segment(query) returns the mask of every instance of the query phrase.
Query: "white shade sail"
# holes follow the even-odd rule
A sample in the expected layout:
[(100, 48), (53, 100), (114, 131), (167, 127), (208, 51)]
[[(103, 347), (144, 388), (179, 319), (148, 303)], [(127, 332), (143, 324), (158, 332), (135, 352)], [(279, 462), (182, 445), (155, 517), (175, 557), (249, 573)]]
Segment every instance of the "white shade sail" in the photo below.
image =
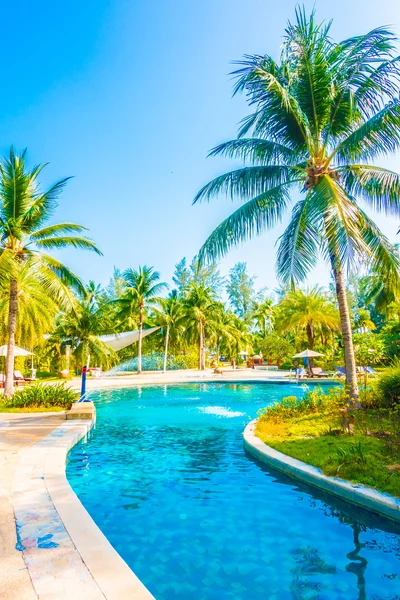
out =
[[(114, 351), (118, 351), (138, 341), (139, 337), (139, 329), (134, 331), (126, 332), (114, 334), (99, 336), (98, 337), (99, 340), (111, 347)], [(143, 338), (161, 328), (159, 327), (152, 327), (154, 328), (144, 329), (142, 332)]]
[[(15, 346), (14, 349), (14, 356), (29, 356), (33, 354), (33, 353), (26, 350), (22, 348)], [(0, 356), (7, 356), (7, 352), (8, 348), (7, 345), (3, 345), (1, 346), (0, 347)]]
[(312, 350), (306, 349), (306, 350), (293, 356), (292, 358), (308, 358), (320, 356), (324, 356), (323, 354), (316, 352)]

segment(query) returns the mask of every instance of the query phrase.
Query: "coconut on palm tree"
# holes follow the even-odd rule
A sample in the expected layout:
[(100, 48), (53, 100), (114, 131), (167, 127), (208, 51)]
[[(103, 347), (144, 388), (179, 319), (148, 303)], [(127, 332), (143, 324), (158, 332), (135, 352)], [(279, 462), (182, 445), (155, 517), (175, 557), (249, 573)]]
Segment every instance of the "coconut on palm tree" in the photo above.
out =
[(125, 285), (125, 289), (122, 297), (115, 301), (119, 307), (119, 311), (118, 316), (121, 321), (131, 325), (137, 322), (139, 327), (138, 352), (138, 374), (142, 373), (142, 354), (143, 324), (146, 311), (147, 308), (159, 304), (160, 300), (159, 294), (168, 288), (167, 284), (159, 281), (160, 277), (159, 273), (152, 267), (143, 266), (136, 270), (131, 268), (126, 270), (123, 275)]
[(44, 192), (40, 190), (38, 177), (45, 165), (39, 165), (30, 170), (26, 167), (26, 150), (18, 154), (11, 148), (9, 155), (0, 161), (0, 267), (3, 282), (7, 281), (9, 292), (9, 304), (7, 324), (8, 334), (8, 343), (6, 369), (5, 396), (10, 396), (13, 392), (14, 350), (18, 316), (18, 307), (22, 292), (23, 270), (27, 268), (37, 284), (48, 297), (61, 308), (71, 304), (73, 299), (70, 288), (82, 290), (83, 286), (79, 278), (69, 269), (53, 257), (47, 254), (48, 250), (70, 247), (89, 250), (101, 254), (94, 242), (80, 234), (86, 229), (78, 224), (68, 223), (46, 225), (57, 205), (57, 199), (68, 179), (61, 180)]
[(255, 109), (242, 123), (238, 138), (216, 147), (210, 154), (242, 159), (250, 164), (218, 177), (203, 187), (194, 201), (209, 200), (222, 192), (245, 203), (218, 226), (205, 243), (200, 254), (202, 258), (216, 259), (239, 243), (265, 231), (279, 222), (294, 200), (290, 222), (280, 241), (277, 266), (279, 278), (293, 283), (305, 279), (321, 255), (329, 263), (333, 274), (340, 315), (345, 355), (346, 381), (349, 394), (355, 400), (358, 390), (350, 317), (345, 285), (345, 272), (356, 264), (367, 262), (375, 272), (390, 278), (398, 289), (400, 261), (392, 245), (365, 211), (363, 206), (396, 216), (400, 215), (400, 175), (373, 163), (375, 158), (393, 152), (400, 147), (400, 59), (396, 54), (396, 37), (385, 28), (378, 28), (366, 34), (335, 43), (329, 35), (330, 24), (316, 24), (313, 11), (308, 19), (304, 10), (296, 11), (296, 23), (288, 25), (279, 63), (267, 55), (247, 56), (236, 73), (237, 81), (235, 92), (245, 91), (249, 105)]

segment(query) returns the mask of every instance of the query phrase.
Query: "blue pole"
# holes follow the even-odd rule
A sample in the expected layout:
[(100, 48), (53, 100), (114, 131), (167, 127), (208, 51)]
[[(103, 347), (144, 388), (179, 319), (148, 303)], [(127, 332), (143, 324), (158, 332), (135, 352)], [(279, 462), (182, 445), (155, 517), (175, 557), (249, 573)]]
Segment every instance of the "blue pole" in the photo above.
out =
[(81, 377), (81, 396), (79, 400), (79, 402), (87, 402), (88, 400), (86, 394), (86, 384), (87, 366), (83, 366), (82, 368)]

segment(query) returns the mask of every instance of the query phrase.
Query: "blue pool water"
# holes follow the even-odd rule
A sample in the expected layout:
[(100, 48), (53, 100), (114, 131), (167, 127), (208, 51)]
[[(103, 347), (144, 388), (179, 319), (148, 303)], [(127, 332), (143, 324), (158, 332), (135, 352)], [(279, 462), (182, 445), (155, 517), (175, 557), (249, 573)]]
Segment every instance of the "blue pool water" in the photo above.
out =
[(287, 395), (299, 395), (303, 391), (297, 386), (242, 384), (187, 384), (176, 386), (158, 386), (104, 391), (91, 394), (97, 409), (97, 428), (85, 443), (78, 444), (70, 454), (67, 470), (69, 481), (88, 511), (117, 550), (158, 600), (400, 600), (400, 529), (378, 517), (340, 502), (269, 470), (244, 452), (241, 434), (245, 426), (262, 407)]

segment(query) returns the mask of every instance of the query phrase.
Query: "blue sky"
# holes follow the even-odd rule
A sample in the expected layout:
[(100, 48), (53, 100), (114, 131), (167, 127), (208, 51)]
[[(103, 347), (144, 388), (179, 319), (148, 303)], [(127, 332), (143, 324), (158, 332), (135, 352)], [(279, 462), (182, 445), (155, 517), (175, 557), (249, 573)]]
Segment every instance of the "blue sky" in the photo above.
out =
[[(293, 17), (296, 3), (290, 0), (168, 0), (70, 0), (64, 3), (22, 0), (17, 3), (2, 4), (2, 67), (3, 91), (0, 97), (0, 149), (4, 154), (12, 143), (18, 148), (28, 147), (31, 163), (50, 162), (43, 176), (45, 185), (67, 175), (75, 176), (63, 194), (55, 220), (79, 222), (90, 227), (90, 234), (102, 249), (104, 257), (67, 250), (59, 256), (82, 277), (106, 284), (115, 265), (122, 269), (142, 264), (155, 265), (164, 280), (170, 281), (175, 264), (184, 256), (192, 257), (212, 230), (234, 207), (222, 197), (209, 205), (190, 206), (197, 190), (211, 178), (230, 168), (229, 160), (206, 158), (208, 150), (217, 144), (235, 136), (238, 122), (248, 111), (243, 98), (231, 98), (230, 62), (239, 59), (246, 53), (269, 53), (277, 57), (287, 20)], [(379, 25), (390, 24), (400, 35), (400, 13), (398, 0), (339, 0), (332, 2), (319, 0), (315, 3), (319, 19), (334, 19), (332, 34), (337, 39), (359, 34)], [(275, 243), (286, 222), (271, 232), (232, 251), (220, 264), (225, 272), (238, 260), (247, 261), (250, 271), (258, 276), (257, 286), (275, 287)], [(397, 222), (379, 215), (377, 222), (392, 241), (396, 241)], [(328, 284), (329, 269), (320, 264), (310, 278), (311, 283)], [(399, 157), (392, 157), (384, 164), (400, 171)], [(315, 2), (305, 2), (309, 9)]]

